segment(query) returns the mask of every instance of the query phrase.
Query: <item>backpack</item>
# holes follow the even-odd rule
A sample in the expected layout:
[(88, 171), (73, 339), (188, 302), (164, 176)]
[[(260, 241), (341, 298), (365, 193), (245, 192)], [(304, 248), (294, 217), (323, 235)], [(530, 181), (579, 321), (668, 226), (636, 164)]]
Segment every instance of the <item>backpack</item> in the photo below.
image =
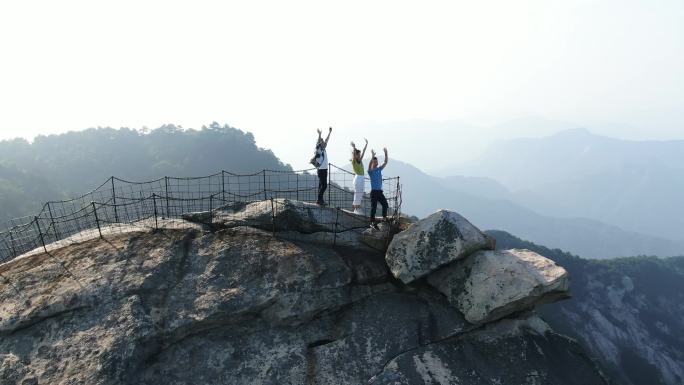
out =
[(322, 150), (321, 152), (318, 146), (315, 151), (314, 157), (310, 160), (310, 162), (313, 166), (317, 168), (321, 166), (320, 159), (321, 159), (323, 155)]

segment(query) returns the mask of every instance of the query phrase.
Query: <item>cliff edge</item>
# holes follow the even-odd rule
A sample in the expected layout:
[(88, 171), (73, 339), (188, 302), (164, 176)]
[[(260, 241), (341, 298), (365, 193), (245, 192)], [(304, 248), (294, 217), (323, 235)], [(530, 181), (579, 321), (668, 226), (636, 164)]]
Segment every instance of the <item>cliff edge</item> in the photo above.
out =
[[(0, 383), (9, 385), (56, 384), (355, 384), (608, 384), (603, 375), (575, 342), (552, 331), (534, 311), (534, 306), (569, 296), (569, 278), (565, 270), (539, 254), (526, 250), (493, 251), (495, 241), (455, 212), (442, 210), (394, 235), (386, 253), (368, 245), (366, 234), (336, 246), (316, 241), (315, 226), (304, 237), (282, 237), (257, 226), (209, 229), (193, 225), (186, 228), (113, 234), (64, 247), (48, 248), (49, 253), (36, 251), (0, 265)], [(294, 234), (304, 231), (295, 214), (277, 225)], [(223, 220), (245, 219), (233, 211)]]

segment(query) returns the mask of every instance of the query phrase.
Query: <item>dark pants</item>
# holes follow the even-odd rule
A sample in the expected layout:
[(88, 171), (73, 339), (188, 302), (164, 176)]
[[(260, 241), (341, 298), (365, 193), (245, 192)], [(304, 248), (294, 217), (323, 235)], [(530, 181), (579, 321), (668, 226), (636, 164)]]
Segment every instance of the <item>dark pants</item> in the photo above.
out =
[(328, 170), (326, 169), (319, 169), (318, 172), (319, 183), (318, 194), (318, 203), (320, 204), (324, 203), (324, 199), (323, 198), (324, 194), (327, 189), (328, 185)]
[(372, 222), (374, 222), (377, 209), (377, 205), (379, 202), (382, 206), (382, 212), (383, 218), (387, 218), (388, 207), (388, 203), (386, 198), (384, 195), (383, 190), (371, 190), (370, 196), (371, 200), (371, 208), (370, 217)]

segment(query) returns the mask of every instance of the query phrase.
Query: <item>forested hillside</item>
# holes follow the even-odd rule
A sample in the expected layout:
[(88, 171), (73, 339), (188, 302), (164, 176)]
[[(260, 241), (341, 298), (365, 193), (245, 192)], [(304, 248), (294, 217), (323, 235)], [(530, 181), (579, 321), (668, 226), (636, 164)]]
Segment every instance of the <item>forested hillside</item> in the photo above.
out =
[(585, 260), (556, 249), (552, 250), (520, 239), (502, 231), (489, 231), (497, 240), (497, 248), (525, 248), (533, 250), (557, 262), (570, 273), (573, 299), (545, 306), (541, 310), (542, 314), (554, 329), (576, 339), (592, 353), (618, 384), (637, 385), (681, 384), (684, 380), (684, 337), (681, 332), (684, 328), (684, 263), (684, 257), (665, 258), (645, 257), (622, 258), (610, 260)]
[(284, 164), (269, 150), (258, 148), (253, 135), (228, 126), (213, 123), (198, 130), (180, 128), (170, 124), (153, 130), (144, 130), (100, 128), (49, 136), (39, 136), (32, 142), (21, 139), (0, 142), (0, 220), (31, 214), (40, 208), (44, 202), (79, 195), (96, 187), (112, 175), (133, 181), (153, 179), (165, 176), (199, 176), (213, 173), (222, 169), (237, 173), (250, 173), (264, 169), (285, 170), (291, 168)]

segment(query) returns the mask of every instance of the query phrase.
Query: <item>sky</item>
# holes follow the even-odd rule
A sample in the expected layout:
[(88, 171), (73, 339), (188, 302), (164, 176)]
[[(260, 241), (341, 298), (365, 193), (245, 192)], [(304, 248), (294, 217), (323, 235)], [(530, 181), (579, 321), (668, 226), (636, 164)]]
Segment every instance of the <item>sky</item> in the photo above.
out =
[(586, 127), (595, 133), (629, 139), (684, 140), (684, 4), (681, 0), (643, 0), (357, 1), (115, 1), (22, 1), (0, 2), (0, 139), (50, 134), (99, 126), (153, 128), (168, 123), (195, 128), (217, 121), (254, 133), (260, 146), (266, 147), (297, 168), (307, 166), (316, 128), (335, 127), (330, 157), (347, 158), (349, 140), (361, 143), (366, 136), (377, 151), (387, 145), (391, 156), (410, 161), (427, 170), (475, 157), (491, 140), (546, 135), (563, 128)]

